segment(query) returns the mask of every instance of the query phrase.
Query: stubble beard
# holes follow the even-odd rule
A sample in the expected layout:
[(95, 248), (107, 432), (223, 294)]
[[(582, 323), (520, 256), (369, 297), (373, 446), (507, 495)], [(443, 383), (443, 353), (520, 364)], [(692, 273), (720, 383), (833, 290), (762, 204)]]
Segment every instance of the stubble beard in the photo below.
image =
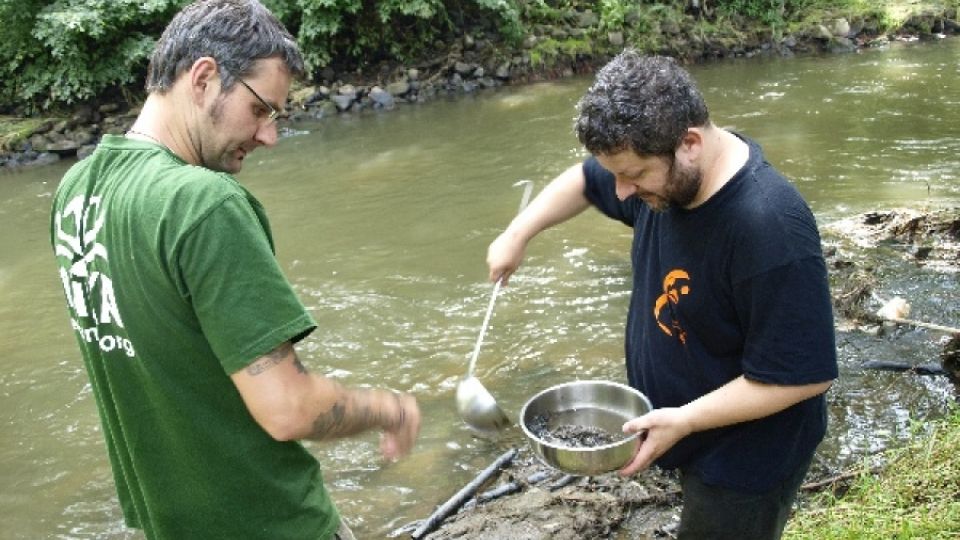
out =
[(206, 168), (218, 172), (224, 172), (232, 174), (239, 172), (242, 163), (238, 163), (234, 166), (229, 166), (231, 153), (225, 148), (221, 148), (215, 139), (215, 134), (219, 129), (223, 115), (223, 107), (224, 103), (221, 95), (207, 112), (209, 132), (201, 136), (202, 145), (200, 149), (201, 165)]
[(699, 192), (702, 182), (702, 172), (696, 167), (679, 167), (673, 158), (668, 171), (668, 181), (665, 186), (664, 195), (652, 201), (646, 201), (649, 207), (655, 212), (662, 212), (674, 207), (685, 208), (693, 202)]

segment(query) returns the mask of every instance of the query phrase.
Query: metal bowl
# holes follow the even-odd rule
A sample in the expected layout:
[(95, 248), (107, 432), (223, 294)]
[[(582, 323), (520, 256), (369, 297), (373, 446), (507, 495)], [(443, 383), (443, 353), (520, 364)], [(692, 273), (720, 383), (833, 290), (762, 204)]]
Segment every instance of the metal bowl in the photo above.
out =
[[(623, 423), (651, 411), (653, 406), (644, 394), (626, 385), (608, 381), (574, 381), (547, 388), (527, 401), (520, 412), (520, 423), (533, 451), (547, 465), (572, 475), (596, 475), (620, 469), (632, 459), (639, 443), (639, 434), (625, 435), (622, 431)], [(614, 442), (593, 446), (583, 446), (574, 441), (570, 443), (552, 436), (553, 431), (563, 426), (571, 426), (592, 431), (598, 430)]]

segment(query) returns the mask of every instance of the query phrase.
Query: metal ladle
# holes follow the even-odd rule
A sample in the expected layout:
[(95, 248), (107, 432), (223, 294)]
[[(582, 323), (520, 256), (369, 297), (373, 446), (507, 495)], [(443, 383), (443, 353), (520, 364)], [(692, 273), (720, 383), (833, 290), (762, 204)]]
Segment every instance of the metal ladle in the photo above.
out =
[[(495, 301), (502, 283), (502, 276), (495, 283), (479, 335), (474, 347), (466, 375), (458, 384), (456, 395), (457, 410), (464, 422), (473, 429), (482, 433), (489, 433), (498, 431), (510, 425), (510, 421), (491, 394), (473, 374), (483, 339), (490, 321)], [(524, 191), (518, 213), (525, 208), (529, 199), (533, 185), (530, 180), (521, 180), (513, 186), (525, 185)]]

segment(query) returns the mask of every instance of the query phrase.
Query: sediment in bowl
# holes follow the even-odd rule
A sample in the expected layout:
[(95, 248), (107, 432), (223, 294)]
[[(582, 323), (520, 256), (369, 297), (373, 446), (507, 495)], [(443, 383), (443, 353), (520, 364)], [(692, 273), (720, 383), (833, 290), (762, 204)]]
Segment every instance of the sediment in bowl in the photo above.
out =
[(531, 429), (534, 420), (545, 415), (562, 423), (598, 427), (615, 436), (621, 435), (621, 427), (624, 422), (642, 415), (652, 409), (650, 402), (642, 393), (626, 385), (609, 381), (574, 381), (547, 388), (529, 399), (520, 412), (520, 424), (534, 453), (547, 465), (569, 474), (584, 475), (596, 475), (620, 469), (629, 462), (636, 450), (639, 439), (638, 434), (626, 435), (612, 443), (593, 447), (575, 447), (545, 440)]

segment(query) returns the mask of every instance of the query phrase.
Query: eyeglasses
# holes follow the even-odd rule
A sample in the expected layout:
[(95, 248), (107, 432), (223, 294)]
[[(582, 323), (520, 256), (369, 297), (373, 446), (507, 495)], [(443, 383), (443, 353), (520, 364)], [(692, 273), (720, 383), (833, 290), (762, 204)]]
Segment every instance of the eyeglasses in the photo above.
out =
[(239, 77), (233, 75), (237, 82), (238, 82), (254, 95), (269, 112), (267, 116), (269, 123), (275, 122), (277, 119), (286, 117), (286, 113), (278, 110), (271, 105), (265, 100), (251, 87)]

